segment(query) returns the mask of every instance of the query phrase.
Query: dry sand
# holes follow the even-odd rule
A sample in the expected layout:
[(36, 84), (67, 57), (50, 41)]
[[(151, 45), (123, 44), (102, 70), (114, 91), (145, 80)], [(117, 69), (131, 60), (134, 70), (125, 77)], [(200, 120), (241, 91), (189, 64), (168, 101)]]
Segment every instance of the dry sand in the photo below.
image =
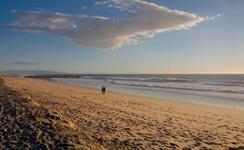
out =
[(53, 149), (59, 147), (74, 149), (175, 149), (244, 149), (244, 110), (238, 110), (189, 104), (177, 102), (161, 101), (140, 97), (109, 92), (104, 95), (99, 92), (101, 91), (85, 88), (68, 86), (37, 79), (30, 79), (19, 77), (4, 77), (0, 89), (1, 103), (0, 144), (0, 149), (5, 147), (22, 145), (17, 142), (24, 142), (24, 146), (34, 148), (38, 146), (43, 146)]

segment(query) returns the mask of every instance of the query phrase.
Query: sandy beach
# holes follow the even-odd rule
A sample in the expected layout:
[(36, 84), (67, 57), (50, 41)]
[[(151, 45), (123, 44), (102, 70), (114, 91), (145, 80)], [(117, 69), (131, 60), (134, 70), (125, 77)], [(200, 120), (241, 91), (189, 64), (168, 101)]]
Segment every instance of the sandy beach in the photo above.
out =
[(80, 149), (174, 149), (182, 149), (186, 150), (195, 149), (244, 149), (244, 110), (232, 109), (191, 104), (167, 101), (161, 101), (137, 96), (133, 96), (111, 92), (101, 95), (101, 91), (88, 88), (69, 86), (39, 79), (34, 79), (19, 77), (1, 77), (0, 90), (1, 101), (0, 102), (1, 121), (0, 126), (0, 149), (8, 148), (12, 149), (19, 148), (44, 148), (54, 149), (57, 148)]

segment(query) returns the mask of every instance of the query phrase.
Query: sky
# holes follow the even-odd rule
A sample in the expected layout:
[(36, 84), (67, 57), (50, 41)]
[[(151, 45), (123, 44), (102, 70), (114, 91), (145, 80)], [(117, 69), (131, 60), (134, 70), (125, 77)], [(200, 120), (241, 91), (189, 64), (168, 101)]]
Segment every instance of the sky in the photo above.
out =
[(244, 73), (244, 0), (189, 0), (185, 1), (179, 0), (71, 0), (27, 0), (23, 1), (19, 0), (1, 0), (0, 11), (0, 71), (11, 70), (45, 70), (72, 73), (103, 73), (128, 74), (132, 73), (159, 74), (189, 74), (194, 73), (199, 74)]

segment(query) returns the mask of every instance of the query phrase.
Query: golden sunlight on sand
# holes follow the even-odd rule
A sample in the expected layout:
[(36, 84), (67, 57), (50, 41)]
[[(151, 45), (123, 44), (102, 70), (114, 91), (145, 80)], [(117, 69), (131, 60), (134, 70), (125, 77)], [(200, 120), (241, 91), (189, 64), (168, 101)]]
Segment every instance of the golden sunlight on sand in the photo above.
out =
[[(132, 96), (109, 92), (102, 95), (100, 91), (86, 88), (68, 86), (43, 80), (18, 77), (3, 77), (0, 93), (1, 95), (1, 128), (0, 137), (1, 139), (0, 148), (4, 148), (2, 143), (7, 142), (15, 143), (16, 149), (19, 139), (23, 141), (26, 148), (33, 148), (37, 146), (49, 148), (67, 147), (73, 149), (186, 149), (226, 149), (235, 148), (244, 149), (244, 111), (231, 109), (189, 104), (177, 102), (161, 101), (136, 96)], [(20, 135), (26, 134), (26, 140)], [(11, 126), (14, 122), (19, 122), (15, 125)], [(32, 135), (32, 139), (27, 138)]]

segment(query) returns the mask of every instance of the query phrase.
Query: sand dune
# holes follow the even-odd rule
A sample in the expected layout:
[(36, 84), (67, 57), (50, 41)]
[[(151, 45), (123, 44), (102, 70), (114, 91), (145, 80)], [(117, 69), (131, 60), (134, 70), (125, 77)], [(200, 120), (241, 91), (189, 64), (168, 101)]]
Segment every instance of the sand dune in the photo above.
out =
[(63, 146), (70, 149), (186, 149), (244, 149), (244, 111), (231, 109), (204, 106), (166, 101), (159, 101), (151, 99), (114, 93), (110, 92), (104, 95), (99, 91), (91, 89), (69, 86), (36, 79), (16, 78), (4, 77), (0, 87), (1, 107), (0, 148), (9, 147), (15, 148), (18, 146), (34, 148), (43, 146), (51, 149)]

